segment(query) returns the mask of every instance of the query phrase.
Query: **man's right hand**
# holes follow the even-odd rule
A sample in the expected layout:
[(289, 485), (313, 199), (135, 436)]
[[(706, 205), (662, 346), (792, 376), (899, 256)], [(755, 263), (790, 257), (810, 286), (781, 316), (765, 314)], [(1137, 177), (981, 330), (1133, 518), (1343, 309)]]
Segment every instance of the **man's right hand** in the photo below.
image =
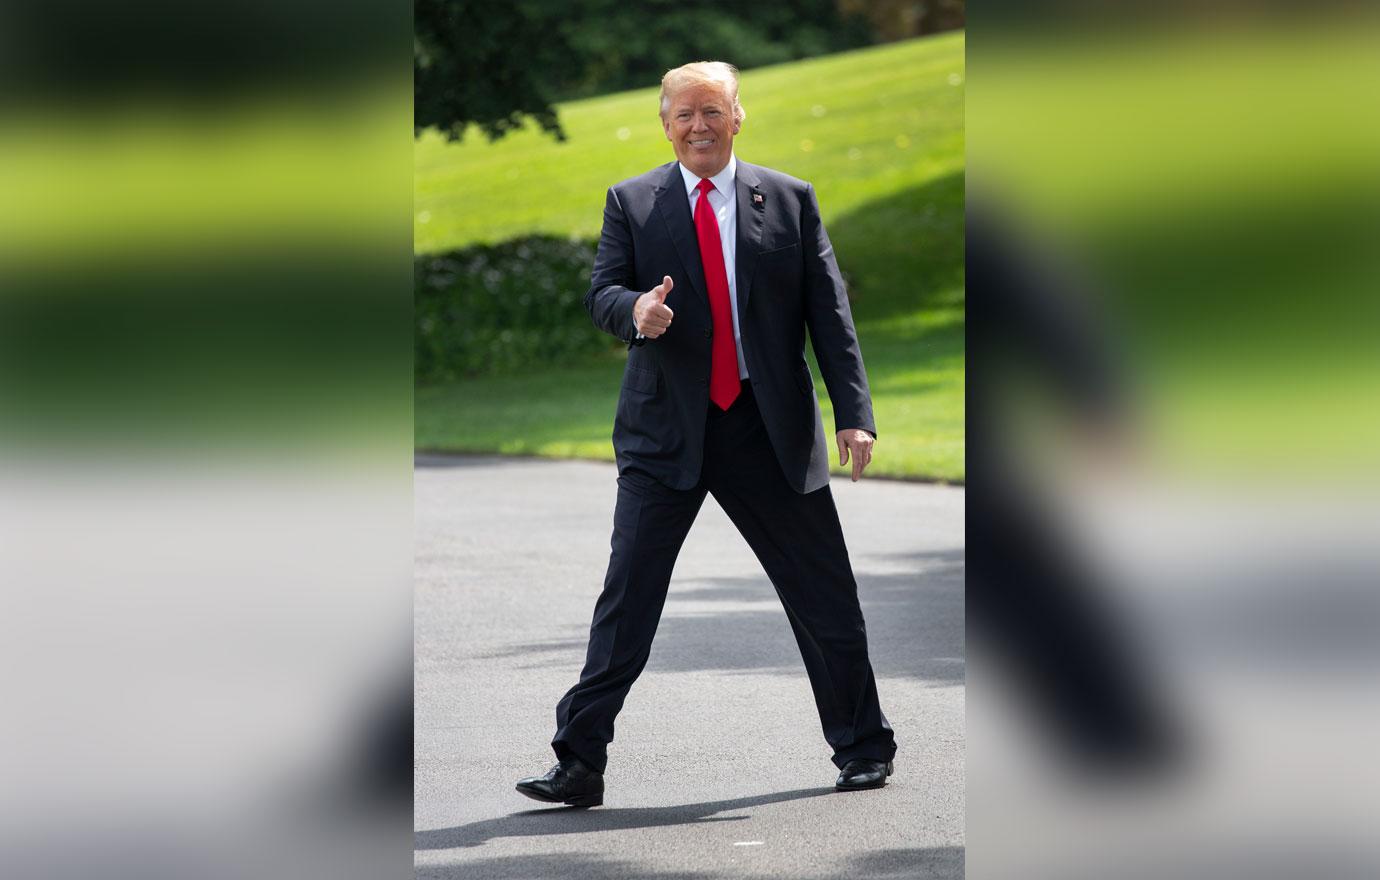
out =
[(663, 282), (638, 298), (633, 306), (633, 318), (637, 331), (649, 339), (655, 339), (665, 333), (673, 318), (673, 311), (663, 303), (673, 286), (673, 282), (670, 276), (664, 276)]

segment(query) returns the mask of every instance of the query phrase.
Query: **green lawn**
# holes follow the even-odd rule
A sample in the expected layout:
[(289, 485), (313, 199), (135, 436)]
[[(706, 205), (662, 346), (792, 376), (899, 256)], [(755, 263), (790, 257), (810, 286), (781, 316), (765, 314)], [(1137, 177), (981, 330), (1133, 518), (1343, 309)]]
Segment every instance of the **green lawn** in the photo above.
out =
[[(872, 387), (880, 437), (871, 474), (955, 480), (964, 478), (964, 34), (955, 33), (746, 72), (740, 94), (748, 116), (734, 149), (742, 160), (772, 167), (814, 182), (831, 237), (854, 298), (854, 312)], [(674, 158), (656, 116), (655, 87), (562, 105), (558, 110), (570, 140), (560, 144), (529, 130), (490, 145), (474, 134), (459, 146), (429, 134), (416, 147), (415, 246), (418, 253), (431, 253), (475, 243), (500, 241), (532, 231), (597, 238), (607, 186)], [(503, 452), (612, 459), (610, 435), (622, 361), (610, 356), (576, 366), (417, 388), (415, 445), (423, 449)], [(826, 427), (833, 424), (824, 398)]]

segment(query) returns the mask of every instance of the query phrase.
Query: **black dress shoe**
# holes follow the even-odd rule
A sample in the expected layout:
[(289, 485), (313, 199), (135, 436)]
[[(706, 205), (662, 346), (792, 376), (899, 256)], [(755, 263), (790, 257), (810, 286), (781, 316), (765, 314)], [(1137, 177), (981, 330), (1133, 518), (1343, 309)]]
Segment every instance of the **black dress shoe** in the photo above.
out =
[(529, 798), (550, 803), (563, 803), (570, 806), (587, 807), (597, 806), (603, 803), (604, 784), (602, 775), (574, 757), (560, 761), (543, 776), (526, 778), (517, 782), (516, 790)]
[(836, 790), (860, 790), (878, 788), (886, 785), (887, 777), (893, 773), (893, 762), (884, 762), (865, 759), (852, 759), (844, 765), (836, 781)]

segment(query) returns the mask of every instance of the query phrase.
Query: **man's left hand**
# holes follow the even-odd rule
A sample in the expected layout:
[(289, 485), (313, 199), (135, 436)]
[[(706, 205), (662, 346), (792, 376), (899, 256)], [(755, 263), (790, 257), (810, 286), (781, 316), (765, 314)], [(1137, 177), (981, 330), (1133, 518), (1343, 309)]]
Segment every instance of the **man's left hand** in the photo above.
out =
[(856, 482), (862, 475), (872, 456), (872, 448), (875, 442), (874, 436), (862, 429), (848, 428), (837, 432), (836, 436), (840, 458), (840, 466), (846, 466), (852, 459), (852, 481)]

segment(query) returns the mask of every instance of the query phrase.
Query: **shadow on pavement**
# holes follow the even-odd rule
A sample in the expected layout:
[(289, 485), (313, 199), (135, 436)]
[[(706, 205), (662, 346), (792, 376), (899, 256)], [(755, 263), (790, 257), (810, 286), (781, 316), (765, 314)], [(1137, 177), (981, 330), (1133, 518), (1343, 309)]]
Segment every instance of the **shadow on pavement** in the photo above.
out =
[(670, 871), (666, 872), (650, 870), (643, 864), (587, 853), (540, 854), (496, 857), (465, 861), (455, 864), (418, 866), (415, 873), (416, 880), (429, 880), (433, 878), (452, 878), (468, 880), (604, 880), (608, 878), (644, 878), (648, 880), (713, 880), (714, 875), (701, 872)]
[(933, 878), (963, 878), (965, 873), (966, 851), (964, 847), (949, 847), (890, 849), (864, 853), (852, 857), (845, 876), (868, 878), (914, 878), (918, 880), (929, 880)]
[[(711, 880), (725, 876), (722, 872), (708, 873), (697, 871), (658, 871), (644, 864), (587, 853), (506, 856), (467, 860), (453, 864), (418, 866), (416, 878), (484, 878), (494, 880), (602, 880), (612, 877), (636, 877), (648, 880)], [(962, 880), (965, 869), (965, 850), (962, 846), (879, 850), (852, 857), (845, 866), (828, 874), (800, 877), (796, 880), (834, 879), (840, 876), (871, 878), (905, 878), (915, 880)]]
[[(965, 681), (965, 553), (964, 549), (899, 554), (886, 560), (913, 570), (900, 573), (876, 574), (858, 573), (860, 599), (868, 629), (869, 649), (875, 674), (880, 678), (905, 676), (944, 686)], [(800, 676), (805, 671), (791, 630), (772, 585), (763, 573), (752, 577), (701, 578), (685, 583), (672, 582), (647, 672), (719, 670), (733, 672), (774, 672)], [(587, 639), (587, 624), (570, 624), (557, 637), (515, 645), (481, 655), (485, 659), (519, 659), (519, 669), (569, 667), (573, 681), (578, 676)], [(744, 603), (767, 603), (761, 608), (743, 608)], [(723, 603), (723, 610), (714, 610), (713, 603)]]
[(417, 851), (473, 847), (495, 838), (577, 834), (747, 819), (749, 816), (715, 816), (720, 813), (800, 799), (837, 794), (832, 787), (795, 790), (756, 796), (668, 807), (575, 809), (558, 806), (524, 811), (499, 818), (485, 820), (451, 828), (416, 832), (415, 847)]

